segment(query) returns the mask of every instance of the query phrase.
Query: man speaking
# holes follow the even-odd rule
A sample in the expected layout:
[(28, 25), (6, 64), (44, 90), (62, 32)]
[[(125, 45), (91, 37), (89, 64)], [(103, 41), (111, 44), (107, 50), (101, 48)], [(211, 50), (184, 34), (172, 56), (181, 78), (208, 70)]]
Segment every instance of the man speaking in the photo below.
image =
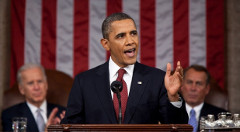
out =
[[(160, 123), (188, 123), (188, 118), (187, 113), (181, 109), (182, 105), (182, 100), (178, 93), (180, 89), (182, 81), (183, 69), (178, 61), (174, 74), (171, 74), (171, 65), (167, 63), (167, 69), (166, 73), (162, 70), (141, 64), (136, 61), (139, 47), (139, 39), (138, 34), (134, 20), (128, 15), (124, 13), (114, 13), (106, 18), (103, 22), (102, 29), (103, 38), (101, 39), (101, 43), (104, 49), (110, 52), (111, 55), (108, 61), (101, 65), (87, 71), (83, 72), (76, 76), (73, 86), (70, 93), (65, 117), (61, 123), (64, 124), (115, 124), (119, 123), (119, 111), (120, 109), (122, 118), (120, 122), (124, 124), (155, 124)], [(120, 92), (121, 98), (121, 110), (119, 107), (119, 101), (117, 98), (116, 93), (112, 92), (110, 86), (116, 80), (122, 83), (122, 91)]]

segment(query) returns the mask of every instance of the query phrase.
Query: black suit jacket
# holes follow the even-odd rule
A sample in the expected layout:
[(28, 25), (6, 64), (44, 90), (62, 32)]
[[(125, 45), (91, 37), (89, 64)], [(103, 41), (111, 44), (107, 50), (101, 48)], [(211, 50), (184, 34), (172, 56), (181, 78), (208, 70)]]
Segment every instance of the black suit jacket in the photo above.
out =
[[(218, 118), (218, 114), (222, 112), (227, 112), (227, 111), (223, 109), (212, 105), (207, 103), (204, 103), (203, 108), (202, 108), (200, 113), (200, 117), (205, 116), (207, 116), (209, 114), (213, 114), (215, 116), (215, 120), (219, 119)], [(200, 121), (200, 118), (199, 119)]]
[[(2, 112), (2, 121), (3, 131), (12, 131), (12, 118), (15, 117), (27, 117), (27, 131), (30, 132), (38, 132), (38, 128), (35, 120), (31, 111), (26, 102), (25, 102), (13, 106), (9, 108), (8, 108)], [(59, 116), (62, 111), (66, 109), (65, 108), (61, 106), (53, 104), (47, 103), (47, 116), (48, 118), (50, 114), (53, 109), (53, 108), (57, 107), (59, 110), (57, 114)]]
[[(200, 112), (198, 124), (201, 124), (200, 123), (201, 116), (202, 117), (207, 117), (208, 114), (213, 114), (215, 116), (215, 120), (219, 119), (218, 118), (218, 114), (222, 112), (227, 112), (227, 111), (223, 109), (212, 105), (207, 103), (204, 103), (202, 108)], [(183, 108), (186, 110), (185, 103)], [(198, 131), (199, 129), (199, 125), (198, 126)]]
[[(164, 80), (165, 72), (159, 69), (153, 68), (136, 62), (134, 70), (133, 76), (124, 119), (124, 124), (150, 124), (158, 123), (159, 120), (162, 123), (187, 123), (188, 119), (187, 113), (178, 108), (175, 107), (169, 102), (166, 89), (164, 85)], [(108, 60), (107, 62), (97, 67), (82, 73), (81, 73), (75, 77), (74, 83), (70, 93), (65, 117), (61, 123), (66, 124), (116, 124), (118, 123), (115, 112), (112, 99), (110, 87), (109, 76), (109, 65)], [(142, 84), (137, 83), (142, 81)]]

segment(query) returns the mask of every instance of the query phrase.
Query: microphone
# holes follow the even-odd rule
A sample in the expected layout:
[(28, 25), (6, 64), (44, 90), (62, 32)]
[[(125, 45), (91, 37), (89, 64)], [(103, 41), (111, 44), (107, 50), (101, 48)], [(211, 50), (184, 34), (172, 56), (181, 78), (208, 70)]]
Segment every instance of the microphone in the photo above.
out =
[(119, 117), (118, 120), (120, 125), (122, 120), (121, 104), (121, 97), (120, 92), (122, 91), (123, 87), (122, 83), (119, 81), (113, 81), (111, 84), (111, 89), (115, 94), (116, 92), (119, 104), (119, 114), (118, 112)]

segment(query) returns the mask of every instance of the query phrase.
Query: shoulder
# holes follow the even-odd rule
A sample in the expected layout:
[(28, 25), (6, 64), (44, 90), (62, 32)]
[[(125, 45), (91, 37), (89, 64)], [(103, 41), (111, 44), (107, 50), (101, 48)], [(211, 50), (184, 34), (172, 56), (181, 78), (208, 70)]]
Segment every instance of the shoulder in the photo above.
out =
[(100, 74), (106, 72), (108, 72), (108, 61), (106, 62), (105, 63), (90, 69), (86, 71), (82, 72), (78, 74), (77, 74), (75, 78), (87, 78), (91, 77), (89, 78), (93, 77), (94, 74)]
[(214, 118), (217, 119), (219, 113), (223, 112), (227, 112), (227, 111), (223, 109), (207, 103), (204, 103), (203, 107), (201, 111), (201, 116), (207, 116), (208, 114), (212, 114), (216, 117)]
[(226, 110), (215, 106), (207, 103), (204, 103), (203, 107), (201, 111), (202, 115), (206, 116), (207, 114), (211, 114), (215, 115), (216, 118), (218, 114), (222, 112), (228, 112)]
[(135, 71), (142, 72), (140, 73), (147, 74), (155, 75), (160, 76), (158, 75), (163, 76), (165, 75), (165, 71), (162, 70), (154, 67), (147, 66), (147, 65), (136, 62), (135, 67)]
[(15, 113), (13, 112), (19, 111), (26, 108), (27, 106), (26, 102), (22, 103), (20, 103), (12, 106), (2, 111), (2, 114), (11, 113)]
[(13, 117), (18, 116), (23, 116), (24, 114), (23, 112), (27, 110), (28, 108), (27, 104), (24, 102), (25, 103), (20, 103), (10, 107), (2, 111), (2, 118), (3, 120), (10, 119)]

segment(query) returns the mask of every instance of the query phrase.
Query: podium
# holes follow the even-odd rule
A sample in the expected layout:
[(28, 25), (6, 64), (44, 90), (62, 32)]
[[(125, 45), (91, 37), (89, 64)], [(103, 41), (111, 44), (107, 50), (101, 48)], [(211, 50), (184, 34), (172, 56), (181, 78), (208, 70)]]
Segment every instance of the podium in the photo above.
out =
[(81, 132), (85, 131), (90, 132), (107, 132), (105, 131), (114, 132), (118, 132), (135, 131), (140, 132), (147, 131), (152, 132), (156, 131), (161, 132), (191, 132), (193, 131), (193, 127), (188, 124), (63, 124), (59, 125), (51, 125), (48, 127), (48, 131), (51, 132), (58, 132), (62, 131), (67, 132), (76, 131)]

